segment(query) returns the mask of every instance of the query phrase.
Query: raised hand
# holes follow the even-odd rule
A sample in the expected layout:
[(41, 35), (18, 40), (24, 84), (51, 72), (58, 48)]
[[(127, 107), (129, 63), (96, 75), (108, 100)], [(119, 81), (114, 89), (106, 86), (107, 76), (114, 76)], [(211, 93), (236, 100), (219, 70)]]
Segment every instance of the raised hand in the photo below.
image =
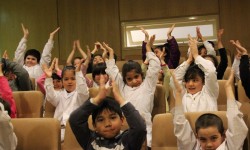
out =
[(97, 41), (95, 44), (97, 46), (97, 50), (99, 47), (99, 49), (104, 50), (105, 49), (101, 43)]
[(235, 100), (235, 98), (232, 87), (234, 80), (234, 72), (232, 68), (230, 74), (230, 75), (228, 79), (225, 84), (225, 88), (228, 101), (229, 100)]
[(7, 52), (7, 50), (5, 50), (3, 54), (2, 58), (7, 59), (9, 59)]
[(56, 58), (54, 58), (49, 68), (48, 67), (46, 64), (42, 64), (42, 68), (47, 78), (51, 78), (54, 68), (55, 64)]
[(26, 27), (22, 24), (21, 24), (23, 32), (23, 38), (27, 39), (29, 34), (29, 32), (27, 28), (24, 28)]
[(145, 36), (145, 40), (143, 41), (148, 42), (149, 38), (149, 34), (148, 33), (142, 26), (138, 26), (144, 34)]
[(234, 40), (230, 40), (231, 43), (235, 46), (236, 46), (238, 52), (242, 54), (243, 55), (248, 55), (248, 54), (247, 50), (243, 47), (241, 45), (239, 41), (237, 39), (236, 43)]
[(58, 58), (55, 58), (54, 69), (57, 71), (55, 72), (61, 71), (59, 67)]
[(84, 59), (82, 59), (81, 58), (80, 63), (76, 64), (76, 66), (75, 71), (78, 72), (81, 70), (81, 66), (84, 61)]
[(190, 48), (190, 52), (192, 55), (194, 59), (198, 56), (198, 50), (197, 45), (198, 41), (194, 38), (193, 39), (189, 33), (188, 37), (189, 41), (189, 43), (188, 43)]
[(200, 28), (198, 27), (196, 27), (197, 38), (203, 41), (204, 41), (204, 39), (200, 31)]
[(224, 34), (224, 29), (219, 29), (217, 33), (218, 40), (219, 39), (221, 39), (223, 32)]
[(175, 24), (173, 24), (169, 29), (167, 32), (168, 39), (171, 39), (172, 37), (172, 35), (171, 34), (175, 26)]
[(60, 28), (59, 26), (57, 29), (50, 33), (50, 40), (53, 40), (54, 36), (58, 31)]
[(105, 49), (109, 52), (109, 59), (114, 59), (114, 50), (110, 47), (109, 46), (109, 45), (104, 42), (103, 41), (103, 45)]
[(100, 78), (99, 91), (97, 95), (97, 96), (92, 99), (95, 105), (96, 104), (97, 105), (101, 103), (104, 98), (106, 97), (107, 93), (107, 89), (105, 87), (105, 79), (103, 75), (100, 75)]
[(154, 35), (152, 36), (151, 36), (149, 41), (146, 45), (146, 48), (147, 52), (151, 52), (151, 47), (152, 47), (155, 40), (155, 35)]
[(124, 103), (125, 101), (125, 100), (122, 96), (118, 87), (115, 81), (113, 79), (112, 81), (112, 89), (114, 97), (114, 98), (120, 105)]
[(80, 40), (76, 40), (76, 46), (78, 50), (82, 56), (82, 58), (86, 59), (87, 57), (86, 53), (82, 50), (80, 43)]
[(90, 49), (88, 45), (86, 45), (87, 53), (87, 57), (84, 63), (85, 66), (88, 67), (88, 65), (91, 59), (91, 54)]

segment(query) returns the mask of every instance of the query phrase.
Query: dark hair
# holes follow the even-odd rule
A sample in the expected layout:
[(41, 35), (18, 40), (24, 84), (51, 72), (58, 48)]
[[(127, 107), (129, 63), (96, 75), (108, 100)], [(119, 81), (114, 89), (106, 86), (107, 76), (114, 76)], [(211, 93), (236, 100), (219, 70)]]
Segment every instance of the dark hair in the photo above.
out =
[(61, 78), (63, 78), (65, 71), (69, 70), (73, 70), (75, 75), (75, 67), (73, 66), (65, 66), (62, 71)]
[(95, 65), (94, 64), (92, 71), (92, 79), (94, 80), (96, 75), (105, 74), (106, 74), (105, 70), (107, 67), (106, 68), (106, 63), (99, 63)]
[(184, 81), (187, 82), (192, 79), (194, 79), (198, 76), (201, 77), (203, 84), (205, 81), (205, 75), (203, 71), (197, 66), (199, 65), (194, 64), (190, 66), (189, 67), (186, 72), (184, 76)]
[(212, 59), (212, 61), (216, 69), (218, 66), (218, 62), (217, 58), (213, 55), (209, 54), (209, 55), (202, 56), (205, 58), (210, 57), (208, 58)]
[(135, 70), (136, 73), (141, 74), (142, 78), (143, 76), (143, 75), (141, 67), (139, 63), (135, 61), (131, 60), (128, 61), (123, 65), (122, 70), (122, 74), (124, 83), (126, 83), (126, 74), (131, 71), (134, 70)]
[(7, 111), (9, 116), (11, 115), (11, 111), (10, 104), (6, 101), (1, 98), (0, 99), (0, 103), (2, 103), (4, 107), (5, 111)]
[(56, 80), (61, 80), (61, 77), (55, 73), (52, 73), (52, 79), (54, 80), (58, 79)]
[(41, 55), (39, 51), (35, 49), (30, 49), (28, 50), (27, 50), (24, 57), (24, 62), (26, 58), (29, 54), (30, 55), (33, 56), (37, 58), (37, 63), (41, 62), (40, 61)]
[(120, 106), (115, 100), (115, 99), (111, 97), (108, 97), (104, 98), (104, 99), (92, 113), (92, 121), (94, 126), (95, 124), (95, 120), (97, 116), (101, 114), (104, 110), (109, 110), (109, 111), (117, 113), (120, 117), (121, 118), (123, 117), (122, 112)]
[(195, 125), (195, 130), (198, 135), (198, 133), (199, 129), (203, 128), (207, 128), (213, 126), (215, 126), (218, 130), (221, 135), (224, 135), (224, 128), (222, 119), (216, 115), (211, 113), (207, 113), (202, 115), (196, 120)]
[(200, 56), (201, 52), (201, 51), (203, 48), (206, 49), (204, 45), (200, 45), (198, 48), (198, 53)]
[(155, 49), (160, 49), (158, 50), (163, 51), (164, 46), (165, 48), (165, 50), (166, 54), (169, 48), (169, 44), (167, 43), (163, 44), (165, 45), (159, 45), (154, 48)]

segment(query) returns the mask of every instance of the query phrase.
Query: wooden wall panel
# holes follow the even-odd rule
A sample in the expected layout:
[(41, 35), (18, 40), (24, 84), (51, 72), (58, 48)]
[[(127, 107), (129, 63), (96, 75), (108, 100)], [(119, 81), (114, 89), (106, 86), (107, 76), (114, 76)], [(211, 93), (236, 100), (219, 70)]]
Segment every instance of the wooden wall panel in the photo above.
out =
[[(27, 49), (35, 48), (41, 51), (43, 48), (49, 37), (49, 33), (54, 30), (57, 26), (57, 6), (56, 0), (37, 0), (33, 1), (29, 0), (13, 0), (11, 1), (0, 1), (0, 47), (1, 53), (5, 49), (7, 49), (11, 60), (14, 56), (14, 52), (19, 42), (23, 35), (21, 24), (22, 22), (29, 30), (30, 34), (27, 45)], [(58, 55), (58, 46), (57, 35), (55, 38), (55, 45), (52, 54), (56, 56)]]
[(190, 0), (186, 1), (180, 0), (148, 0), (120, 0), (120, 15), (121, 21), (138, 20), (143, 20), (165, 18), (176, 17), (180, 17), (194, 15), (215, 14), (219, 13), (218, 12), (218, 0)]
[(245, 47), (247, 48), (248, 52), (250, 52), (250, 29), (249, 31), (250, 23), (250, 12), (249, 14), (250, 6), (250, 1), (244, 0), (245, 1), (225, 0), (220, 0), (219, 2), (220, 10), (219, 8), (220, 16), (220, 27), (225, 29), (224, 32), (223, 42), (226, 48), (228, 48), (232, 53), (233, 55), (235, 52), (235, 48), (228, 41), (232, 39), (236, 40), (236, 39), (240, 40), (241, 44)]
[[(72, 49), (72, 42), (76, 39), (80, 39), (82, 47), (85, 49), (85, 45), (88, 44), (92, 50), (95, 42), (98, 41), (102, 42), (103, 41), (107, 42), (115, 51), (115, 53), (119, 56), (121, 55), (120, 50), (121, 45), (120, 42), (120, 30), (119, 21), (118, 0), (100, 0), (96, 1), (90, 0), (60, 0), (58, 6), (58, 12), (59, 24), (62, 28), (61, 33), (59, 38), (61, 46), (60, 49), (61, 49), (60, 54), (62, 60), (66, 60), (66, 58)], [(76, 54), (79, 56), (79, 53)]]

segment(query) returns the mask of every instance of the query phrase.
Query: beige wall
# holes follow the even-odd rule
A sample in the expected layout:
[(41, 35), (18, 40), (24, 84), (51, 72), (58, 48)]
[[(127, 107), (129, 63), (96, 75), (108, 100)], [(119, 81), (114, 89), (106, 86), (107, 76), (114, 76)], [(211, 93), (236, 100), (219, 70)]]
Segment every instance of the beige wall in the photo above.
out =
[[(140, 55), (140, 49), (128, 51), (121, 48), (121, 34), (120, 23), (124, 21), (149, 20), (154, 19), (161, 19), (177, 17), (182, 17), (194, 15), (210, 15), (215, 14), (219, 15), (220, 24), (225, 30), (225, 34), (223, 38), (224, 45), (231, 50), (234, 48), (227, 42), (231, 39), (239, 39), (246, 48), (250, 49), (250, 30), (247, 29), (250, 25), (250, 13), (247, 12), (250, 10), (250, 1), (220, 0), (187, 0), (189, 1), (177, 0), (172, 1), (168, 0), (95, 0), (38, 0), (34, 1), (28, 0), (14, 0), (10, 1), (0, 1), (0, 46), (1, 54), (4, 49), (8, 49), (10, 57), (13, 58), (16, 47), (22, 36), (22, 32), (20, 24), (22, 22), (29, 28), (30, 34), (28, 44), (28, 48), (36, 48), (42, 51), (44, 45), (47, 41), (50, 32), (54, 30), (58, 26), (62, 27), (55, 38), (55, 46), (53, 50), (53, 57), (59, 57), (62, 63), (65, 61), (72, 48), (72, 41), (80, 38), (83, 49), (87, 43), (92, 49), (95, 41), (106, 41), (114, 50), (120, 59), (123, 54), (123, 59), (127, 55)], [(180, 46), (182, 52), (186, 51), (186, 46)]]

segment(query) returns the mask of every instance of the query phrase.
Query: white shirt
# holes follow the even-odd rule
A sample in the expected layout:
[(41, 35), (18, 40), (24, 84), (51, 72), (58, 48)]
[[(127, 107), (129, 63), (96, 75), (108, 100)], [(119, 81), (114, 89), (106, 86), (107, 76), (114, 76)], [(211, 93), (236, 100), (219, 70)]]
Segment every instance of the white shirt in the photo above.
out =
[[(47, 64), (48, 66), (51, 60), (51, 51), (53, 47), (54, 43), (54, 41), (49, 39), (47, 43), (46, 43), (41, 56), (40, 62), (41, 63), (34, 66), (29, 67), (25, 65), (22, 66), (28, 71), (30, 78), (34, 78), (36, 79), (42, 75), (43, 74), (42, 65), (43, 64)], [(27, 39), (23, 38), (22, 38), (15, 52), (15, 56), (14, 59), (17, 63), (22, 64), (24, 64), (24, 57), (27, 46)]]
[(57, 118), (60, 122), (61, 120), (61, 125), (66, 125), (66, 123), (72, 111), (73, 111), (83, 104), (89, 97), (89, 93), (87, 85), (85, 79), (82, 74), (81, 72), (76, 72), (76, 89), (72, 92), (68, 93), (65, 89), (60, 91), (58, 91), (54, 90), (53, 79), (51, 78), (46, 78), (45, 80), (45, 84), (46, 98), (52, 105), (56, 107), (54, 118)]
[[(243, 115), (239, 110), (237, 103), (235, 100), (227, 100), (227, 113), (226, 113), (228, 121), (228, 128), (226, 131), (226, 137), (225, 141), (215, 150), (242, 150), (243, 145), (246, 137), (248, 133), (248, 129), (243, 119)], [(180, 150), (201, 150), (201, 147), (199, 142), (196, 138), (194, 133), (188, 121), (185, 117), (182, 107), (177, 107), (175, 108), (174, 117), (174, 133), (177, 138), (178, 148)]]
[(114, 59), (106, 61), (107, 66), (106, 73), (117, 83), (121, 93), (125, 100), (131, 102), (139, 112), (145, 120), (146, 121), (147, 135), (147, 144), (150, 148), (151, 146), (152, 132), (152, 123), (151, 118), (152, 118), (151, 114), (153, 107), (154, 93), (155, 91), (158, 78), (158, 74), (161, 68), (159, 59), (156, 56), (153, 52), (147, 52), (146, 54), (147, 58), (149, 61), (149, 65), (148, 70), (147, 70), (145, 79), (143, 81), (140, 86), (136, 87), (131, 87), (125, 84), (123, 81), (122, 75), (119, 73), (119, 69), (118, 68), (115, 64), (115, 60)]
[[(186, 61), (176, 68), (174, 72), (176, 78), (182, 86), (183, 91), (182, 96), (183, 96), (182, 101), (184, 112), (206, 111), (216, 111), (217, 109), (217, 100), (219, 92), (219, 86), (218, 84), (216, 70), (212, 62), (208, 60), (206, 60), (200, 56), (198, 56), (195, 60), (195, 64), (197, 64), (200, 69), (204, 72), (205, 76), (205, 83), (203, 86), (201, 91), (193, 95), (188, 93), (184, 85), (183, 84), (184, 76), (189, 66)], [(175, 88), (172, 77), (171, 78), (170, 85), (173, 89)]]
[(237, 79), (240, 80), (240, 70), (239, 72), (240, 59), (237, 59), (235, 56), (232, 66), (233, 71), (234, 69), (234, 74)]

